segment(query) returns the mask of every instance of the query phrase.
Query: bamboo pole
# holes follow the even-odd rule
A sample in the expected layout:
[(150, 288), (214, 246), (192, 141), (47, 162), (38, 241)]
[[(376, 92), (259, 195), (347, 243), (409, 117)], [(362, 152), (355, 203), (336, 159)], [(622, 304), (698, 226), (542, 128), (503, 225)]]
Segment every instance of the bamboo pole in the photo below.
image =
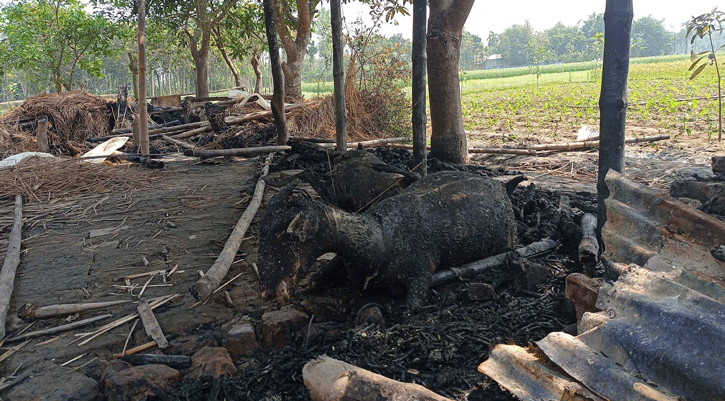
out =
[(90, 303), (64, 304), (49, 305), (41, 307), (37, 304), (33, 303), (28, 303), (20, 307), (18, 311), (18, 317), (26, 321), (33, 321), (37, 319), (45, 319), (54, 317), (67, 315), (75, 313), (117, 305), (124, 303), (131, 302), (128, 300), (118, 300), (116, 301)]
[(100, 320), (106, 319), (113, 316), (110, 314), (105, 314), (103, 315), (97, 316), (63, 325), (47, 329), (30, 332), (19, 335), (15, 337), (10, 338), (5, 342), (9, 343), (21, 341), (27, 339), (49, 334), (57, 333), (85, 326)]
[(177, 146), (186, 149), (193, 150), (196, 148), (192, 145), (178, 140), (170, 137), (166, 135), (162, 135), (161, 138), (162, 139), (167, 142), (171, 143)]
[(19, 193), (15, 198), (14, 219), (10, 235), (7, 251), (2, 269), (0, 273), (0, 338), (5, 337), (5, 327), (8, 309), (14, 285), (14, 281), (17, 268), (20, 262), (21, 235), (22, 229), (22, 197)]
[(149, 146), (148, 118), (147, 111), (146, 84), (146, 38), (145, 27), (146, 23), (145, 8), (145, 0), (139, 0), (138, 7), (138, 58), (139, 66), (138, 70), (139, 92), (139, 97), (138, 101), (140, 126), (139, 137), (139, 150), (143, 156), (148, 157), (150, 153)]
[(202, 159), (207, 159), (212, 157), (225, 156), (251, 156), (264, 153), (291, 150), (291, 146), (268, 146), (262, 147), (240, 148), (213, 150), (190, 149), (183, 152), (187, 156), (192, 156), (199, 157)]
[(264, 178), (267, 174), (275, 152), (271, 152), (267, 157), (259, 179), (258, 180), (252, 200), (240, 219), (226, 242), (224, 247), (219, 256), (209, 270), (205, 273), (203, 277), (194, 284), (190, 290), (197, 300), (206, 300), (214, 291), (219, 285), (228, 272), (229, 269), (240, 246), (246, 232), (262, 201), (265, 187)]
[[(468, 151), (469, 153), (490, 154), (502, 154), (525, 155), (537, 155), (537, 151), (532, 149), (523, 149), (501, 148), (469, 148)], [(414, 150), (412, 145), (392, 144), (388, 144), (385, 146), (398, 149)], [(427, 147), (427, 150), (430, 150), (430, 147)]]

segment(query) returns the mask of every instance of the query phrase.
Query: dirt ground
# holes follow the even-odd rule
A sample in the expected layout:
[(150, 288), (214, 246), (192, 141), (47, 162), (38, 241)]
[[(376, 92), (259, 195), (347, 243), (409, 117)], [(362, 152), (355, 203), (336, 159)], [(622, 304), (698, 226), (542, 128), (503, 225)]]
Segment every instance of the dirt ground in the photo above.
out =
[[(53, 211), (39, 217), (30, 204), (24, 218), (32, 221), (32, 228), (23, 233), (23, 253), (10, 308), (12, 314), (25, 302), (43, 305), (120, 300), (139, 300), (138, 295), (148, 280), (148, 276), (130, 280), (133, 290), (121, 288), (125, 283), (122, 277), (157, 270), (165, 270), (178, 266), (177, 272), (164, 284), (158, 275), (149, 284), (142, 295), (149, 299), (169, 294), (180, 294), (183, 298), (156, 310), (155, 314), (166, 336), (178, 336), (213, 322), (229, 321), (235, 313), (252, 313), (261, 306), (255, 274), (248, 260), (255, 260), (257, 243), (254, 235), (245, 240), (227, 278), (243, 274), (227, 288), (235, 304), (227, 307), (217, 295), (206, 304), (188, 309), (196, 301), (187, 290), (214, 261), (250, 198), (247, 191), (258, 167), (252, 160), (206, 164), (187, 161), (168, 162), (163, 172), (148, 171), (156, 180), (152, 186), (135, 192), (105, 194), (63, 207), (47, 207)], [(73, 366), (79, 366), (95, 356), (100, 361), (122, 351), (131, 325), (125, 324), (81, 346), (74, 342), (74, 334), (63, 334), (55, 341), (40, 345), (37, 340), (17, 351), (3, 364), (3, 371), (11, 372), (20, 365), (28, 366), (42, 359), (50, 359), (61, 363), (82, 354), (88, 354)], [(114, 315), (102, 324), (135, 312), (135, 302), (103, 309)], [(139, 324), (128, 344), (128, 349), (149, 341)], [(10, 333), (18, 333), (29, 324), (12, 315), (7, 325)], [(34, 323), (30, 331), (65, 323), (59, 318)], [(99, 229), (109, 229), (107, 234), (96, 236)]]

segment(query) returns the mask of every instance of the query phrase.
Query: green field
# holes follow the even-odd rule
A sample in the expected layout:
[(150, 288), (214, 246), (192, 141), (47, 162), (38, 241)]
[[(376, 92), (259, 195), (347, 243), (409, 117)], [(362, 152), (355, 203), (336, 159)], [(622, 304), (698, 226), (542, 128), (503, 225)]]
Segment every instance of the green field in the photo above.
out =
[[(579, 70), (581, 63), (573, 65), (572, 71), (552, 71), (540, 75), (537, 83), (536, 75), (530, 71), (525, 75), (512, 74), (506, 77), (471, 79), (476, 73), (467, 74), (462, 83), (462, 107), (466, 129), (490, 132), (503, 132), (527, 135), (544, 132), (554, 138), (566, 133), (566, 139), (583, 124), (598, 126), (599, 111), (597, 107), (600, 89), (601, 70), (599, 66), (585, 70)], [(640, 125), (656, 131), (674, 134), (699, 134), (714, 135), (717, 131), (717, 101), (706, 98), (717, 95), (717, 79), (714, 66), (707, 69), (693, 81), (689, 80), (689, 57), (681, 56), (637, 59), (630, 63), (628, 125)], [(564, 70), (567, 65), (552, 66)]]
[[(464, 123), (467, 131), (501, 132), (502, 136), (540, 135), (544, 133), (558, 139), (571, 140), (571, 134), (584, 124), (598, 126), (599, 111), (597, 107), (600, 89), (601, 61), (540, 66), (538, 80), (533, 67), (461, 72), (460, 79)], [(717, 78), (714, 67), (708, 67), (695, 80), (689, 81), (690, 59), (688, 55), (667, 56), (631, 59), (629, 74), (629, 93), (628, 126), (641, 126), (653, 131), (678, 135), (717, 135), (717, 100), (707, 98), (717, 96)], [(304, 83), (303, 89), (307, 98), (332, 92), (332, 83)], [(725, 60), (725, 54), (719, 54), (719, 60)]]

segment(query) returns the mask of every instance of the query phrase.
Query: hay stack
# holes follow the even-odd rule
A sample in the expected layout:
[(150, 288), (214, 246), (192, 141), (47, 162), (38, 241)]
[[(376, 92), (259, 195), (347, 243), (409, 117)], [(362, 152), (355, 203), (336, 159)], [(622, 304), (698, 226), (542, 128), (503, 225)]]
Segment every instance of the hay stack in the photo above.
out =
[(61, 93), (42, 94), (25, 100), (22, 105), (13, 109), (4, 115), (0, 122), (6, 126), (14, 126), (16, 131), (20, 130), (19, 123), (24, 122), (35, 121), (43, 116), (47, 116), (49, 123), (48, 141), (53, 153), (58, 153), (57, 149), (69, 141), (83, 144), (87, 138), (108, 135), (110, 111), (104, 98), (83, 92), (65, 92)]

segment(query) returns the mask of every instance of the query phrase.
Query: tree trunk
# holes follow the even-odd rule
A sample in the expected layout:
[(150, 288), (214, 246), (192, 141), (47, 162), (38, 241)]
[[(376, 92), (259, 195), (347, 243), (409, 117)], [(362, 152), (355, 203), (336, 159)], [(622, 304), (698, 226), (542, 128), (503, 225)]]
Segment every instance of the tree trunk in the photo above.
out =
[(138, 59), (135, 53), (131, 52), (128, 52), (129, 62), (129, 69), (131, 73), (132, 80), (132, 84), (133, 98), (138, 101)]
[(342, 23), (340, 0), (330, 0), (331, 24), (331, 29), (333, 40), (333, 65), (334, 87), (335, 118), (336, 132), (336, 142), (338, 150), (342, 152), (346, 152), (347, 135), (346, 133), (347, 123), (345, 103), (345, 77), (343, 57), (343, 46)]
[[(626, 113), (628, 104), (627, 93), (627, 87), (631, 34), (631, 25), (633, 17), (633, 0), (607, 0), (604, 17), (605, 25), (605, 38), (602, 71), (602, 82), (599, 102), (600, 114), (600, 136), (599, 159), (597, 190), (598, 194), (598, 219), (597, 230), (601, 235), (601, 229), (606, 221), (606, 209), (604, 200), (609, 197), (609, 190), (605, 182), (605, 178), (609, 169), (613, 169), (619, 172), (623, 172)], [(600, 250), (604, 250), (600, 243)]]
[(259, 67), (260, 60), (261, 54), (261, 50), (258, 50), (253, 53), (251, 61), (255, 76), (255, 82), (254, 93), (261, 93), (262, 89), (262, 73)]
[(208, 56), (208, 48), (206, 53), (205, 51), (201, 50), (196, 51), (192, 48), (192, 53), (195, 67), (196, 79), (195, 85), (196, 98), (209, 97), (208, 68), (207, 60)]
[(284, 73), (285, 83), (285, 91), (287, 98), (291, 101), (296, 101), (302, 98), (301, 81), (302, 66), (307, 49), (310, 37), (313, 14), (320, 0), (296, 0), (297, 16), (296, 15), (297, 26), (295, 27), (296, 34), (293, 40), (290, 29), (285, 22), (289, 19), (293, 19), (289, 11), (289, 7), (285, 7), (282, 0), (272, 0), (275, 19), (280, 22), (276, 26), (281, 42), (286, 54), (286, 63), (282, 63), (282, 69)]
[(412, 77), (412, 108), (413, 148), (414, 163), (421, 166), (416, 170), (424, 177), (427, 173), (426, 146), (426, 94), (425, 90), (426, 74), (426, 55), (425, 51), (426, 39), (426, 15), (427, 9), (426, 0), (414, 0), (413, 5), (413, 22)]
[(278, 134), (278, 145), (285, 145), (288, 139), (288, 133), (286, 123), (286, 116), (284, 108), (285, 90), (284, 78), (280, 64), (279, 47), (277, 39), (277, 31), (275, 25), (275, 16), (272, 4), (272, 0), (264, 0), (263, 3), (265, 19), (265, 25), (269, 51), (273, 82), (273, 94), (271, 106)]
[(235, 86), (238, 87), (242, 86), (241, 77), (240, 73), (227, 53), (224, 46), (218, 47), (221, 54), (234, 77), (235, 82)]
[(432, 0), (430, 4), (430, 14), (428, 22), (427, 45), (427, 53), (428, 81), (432, 131), (430, 156), (449, 163), (464, 163), (468, 162), (467, 143), (462, 117), (459, 80), (459, 66), (460, 48), (463, 26), (470, 12), (474, 0)]

